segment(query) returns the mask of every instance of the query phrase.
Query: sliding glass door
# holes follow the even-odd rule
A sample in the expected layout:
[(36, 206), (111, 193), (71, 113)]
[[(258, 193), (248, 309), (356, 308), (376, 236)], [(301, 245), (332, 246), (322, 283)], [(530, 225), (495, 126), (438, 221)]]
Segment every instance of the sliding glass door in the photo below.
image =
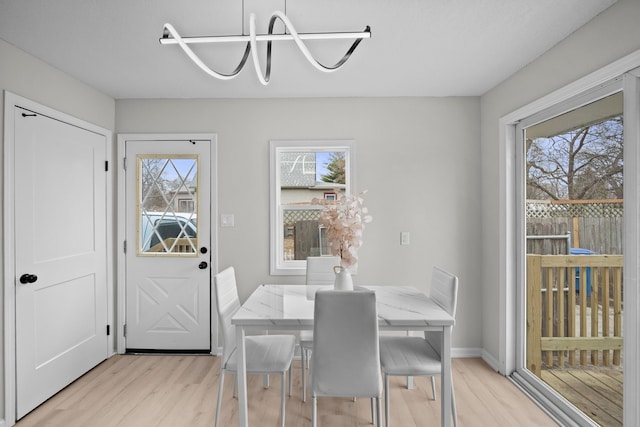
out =
[(624, 126), (622, 86), (619, 79), (522, 121), (517, 128), (518, 224), (518, 257), (521, 282), (517, 286), (518, 317), (523, 335), (518, 340), (519, 352), (528, 381), (535, 384), (540, 394), (553, 401), (578, 424), (621, 426), (623, 422), (623, 380), (624, 374), (623, 341), (624, 290), (623, 273), (624, 245), (624, 161), (623, 130)]

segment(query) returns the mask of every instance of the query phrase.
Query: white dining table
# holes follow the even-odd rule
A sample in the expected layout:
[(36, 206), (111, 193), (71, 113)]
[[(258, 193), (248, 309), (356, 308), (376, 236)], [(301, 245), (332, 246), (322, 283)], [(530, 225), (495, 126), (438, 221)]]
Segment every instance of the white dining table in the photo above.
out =
[[(314, 298), (316, 289), (328, 289), (321, 286), (317, 287), (302, 285), (259, 285), (232, 318), (231, 323), (236, 326), (238, 400), (239, 410), (239, 426), (245, 427), (249, 426), (247, 396), (245, 336), (247, 332), (271, 330), (313, 330)], [(451, 423), (451, 390), (452, 385), (451, 370), (451, 332), (456, 320), (425, 294), (412, 287), (400, 286), (359, 286), (363, 288), (375, 291), (379, 321), (379, 330), (384, 331), (442, 331), (441, 412), (441, 425), (449, 427)]]

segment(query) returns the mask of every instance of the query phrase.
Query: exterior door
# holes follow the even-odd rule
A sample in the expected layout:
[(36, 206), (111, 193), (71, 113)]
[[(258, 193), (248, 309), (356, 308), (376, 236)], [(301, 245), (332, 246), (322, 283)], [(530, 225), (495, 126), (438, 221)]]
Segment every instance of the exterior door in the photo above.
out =
[(623, 117), (624, 103), (620, 83), (617, 79), (521, 121), (517, 129), (520, 182), (520, 252), (523, 279), (519, 292), (519, 319), (523, 334), (519, 346), (524, 364), (515, 375), (559, 408), (562, 421), (570, 420), (577, 425), (622, 425), (624, 364), (621, 350), (626, 346), (622, 328), (628, 284), (623, 282), (625, 253), (624, 237), (628, 190), (625, 176), (627, 172), (626, 157)]
[(15, 107), (15, 191), (14, 210), (15, 222), (16, 320), (16, 416), (20, 418), (100, 362), (108, 357), (107, 320), (106, 187), (106, 136), (33, 112)]
[(125, 144), (126, 162), (126, 205), (125, 209), (126, 235), (126, 351), (159, 351), (168, 350), (191, 351), (211, 351), (211, 234), (210, 230), (211, 190), (211, 140), (127, 140)]

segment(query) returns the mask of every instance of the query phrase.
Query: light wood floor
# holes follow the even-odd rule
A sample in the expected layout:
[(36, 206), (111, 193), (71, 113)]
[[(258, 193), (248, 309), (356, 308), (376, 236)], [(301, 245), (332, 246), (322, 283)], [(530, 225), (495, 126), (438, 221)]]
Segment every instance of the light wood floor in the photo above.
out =
[[(41, 426), (88, 427), (119, 426), (167, 426), (178, 427), (213, 426), (219, 374), (219, 358), (210, 356), (153, 355), (149, 356), (119, 355), (107, 360), (82, 377), (18, 422), (17, 427)], [(555, 426), (554, 422), (508, 380), (495, 372), (480, 359), (453, 359), (453, 373), (460, 426)], [(440, 426), (440, 401), (432, 401), (429, 378), (416, 378), (414, 390), (406, 390), (404, 378), (392, 378), (391, 383), (391, 424), (398, 426)], [(343, 399), (321, 398), (319, 402), (319, 425), (333, 427), (370, 425), (370, 408), (368, 399)], [(268, 390), (262, 389), (262, 377), (252, 375), (249, 379), (249, 418), (252, 426), (279, 426), (280, 383), (276, 376)], [(299, 361), (295, 361), (293, 394), (286, 402), (286, 426), (310, 426), (311, 405), (301, 401), (301, 381)], [(230, 376), (225, 384), (221, 422), (223, 426), (237, 426), (237, 400), (232, 397), (232, 381)]]

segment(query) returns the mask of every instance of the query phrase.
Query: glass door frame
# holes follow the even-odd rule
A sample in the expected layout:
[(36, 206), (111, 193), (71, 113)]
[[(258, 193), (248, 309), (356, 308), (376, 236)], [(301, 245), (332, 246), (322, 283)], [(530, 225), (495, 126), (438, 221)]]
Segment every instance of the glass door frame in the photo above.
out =
[(525, 145), (525, 130), (535, 125), (579, 108), (622, 91), (622, 78), (615, 78), (595, 88), (530, 116), (520, 121), (515, 128), (515, 196), (516, 230), (515, 240), (517, 281), (515, 287), (516, 309), (516, 335), (515, 350), (516, 356), (514, 377), (521, 381), (526, 383), (531, 393), (536, 393), (539, 398), (546, 399), (560, 411), (553, 416), (561, 419), (563, 425), (589, 425), (595, 427), (599, 426), (559, 395), (553, 388), (544, 382), (530, 371), (527, 366), (526, 355), (526, 256), (526, 229), (525, 206), (526, 196)]
[[(503, 116), (499, 120), (499, 210), (500, 214), (499, 245), (499, 325), (500, 329), (497, 368), (501, 373), (508, 376), (535, 399), (553, 416), (567, 425), (579, 425), (549, 398), (550, 393), (542, 393), (527, 380), (532, 376), (523, 369), (522, 347), (517, 346), (518, 336), (522, 337), (521, 323), (518, 319), (518, 300), (516, 296), (517, 284), (524, 281), (523, 261), (517, 254), (518, 236), (524, 236), (523, 230), (518, 229), (518, 217), (523, 215), (522, 209), (516, 210), (518, 197), (522, 197), (523, 188), (519, 189), (516, 179), (516, 127), (521, 121), (542, 111), (597, 88), (613, 79), (621, 79), (624, 91), (625, 131), (625, 260), (624, 276), (626, 308), (624, 312), (624, 360), (637, 360), (640, 356), (640, 295), (638, 288), (638, 278), (640, 274), (640, 178), (640, 73), (637, 69), (640, 65), (640, 49), (570, 84)], [(637, 425), (640, 421), (640, 406), (633, 401), (640, 393), (640, 366), (629, 362), (624, 369), (624, 425)]]

